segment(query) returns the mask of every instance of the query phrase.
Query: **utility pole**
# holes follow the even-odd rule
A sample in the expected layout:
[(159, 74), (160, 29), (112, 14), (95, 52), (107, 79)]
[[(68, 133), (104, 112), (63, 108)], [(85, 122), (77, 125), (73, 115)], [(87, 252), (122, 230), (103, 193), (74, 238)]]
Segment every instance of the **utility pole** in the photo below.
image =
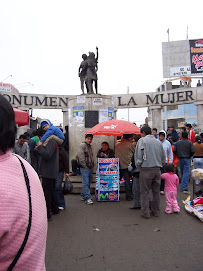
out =
[(187, 27), (187, 31), (186, 38), (188, 41), (188, 24)]
[[(129, 86), (127, 86), (127, 94), (129, 94)], [(129, 107), (128, 109), (128, 122), (129, 120)]]

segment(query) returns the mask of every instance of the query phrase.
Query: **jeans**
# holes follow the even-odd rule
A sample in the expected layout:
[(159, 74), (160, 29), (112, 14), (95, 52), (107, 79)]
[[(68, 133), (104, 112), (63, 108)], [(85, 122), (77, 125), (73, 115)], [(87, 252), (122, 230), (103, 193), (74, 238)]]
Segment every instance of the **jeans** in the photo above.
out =
[(203, 169), (203, 158), (193, 158), (193, 161), (194, 169), (200, 168)]
[(58, 174), (57, 181), (56, 179), (55, 186), (55, 192), (56, 200), (58, 204), (59, 207), (61, 207), (65, 208), (65, 201), (62, 188), (62, 184), (64, 176), (64, 172), (60, 171)]
[(140, 207), (141, 207), (140, 198), (140, 187), (139, 176), (133, 176), (133, 186), (132, 188), (133, 192), (133, 196), (134, 202), (133, 207), (137, 208)]
[(128, 170), (129, 169), (120, 169), (120, 178), (121, 180), (123, 176), (123, 179), (124, 177), (125, 183), (126, 199), (133, 199), (132, 188), (130, 182), (130, 174)]
[(190, 170), (190, 166), (191, 160), (188, 158), (179, 158), (179, 163), (181, 175), (181, 189), (182, 191), (187, 190), (187, 187), (189, 182)]
[(93, 176), (92, 178), (93, 171), (92, 167), (91, 169), (86, 169), (80, 168), (80, 170), (82, 177), (82, 184), (81, 197), (82, 197), (86, 200), (90, 199), (91, 198), (90, 193), (90, 186), (92, 182)]
[[(164, 191), (165, 183), (164, 179), (161, 179), (160, 191)], [(166, 165), (164, 165), (161, 169), (161, 174), (165, 173), (166, 172), (165, 167), (166, 169)]]

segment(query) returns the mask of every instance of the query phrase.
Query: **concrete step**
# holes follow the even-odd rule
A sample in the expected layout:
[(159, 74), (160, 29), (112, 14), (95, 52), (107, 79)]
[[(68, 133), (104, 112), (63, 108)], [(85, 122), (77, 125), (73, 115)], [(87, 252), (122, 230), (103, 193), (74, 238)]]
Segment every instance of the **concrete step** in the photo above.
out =
[[(79, 194), (81, 193), (82, 185), (82, 176), (80, 175), (76, 175), (78, 176), (71, 176), (69, 177), (73, 185), (73, 192), (71, 193), (75, 194)], [(90, 192), (91, 194), (95, 194), (96, 180), (96, 175), (93, 175), (93, 181), (90, 187)], [(125, 192), (125, 187), (122, 183), (122, 185), (120, 185), (120, 192)]]

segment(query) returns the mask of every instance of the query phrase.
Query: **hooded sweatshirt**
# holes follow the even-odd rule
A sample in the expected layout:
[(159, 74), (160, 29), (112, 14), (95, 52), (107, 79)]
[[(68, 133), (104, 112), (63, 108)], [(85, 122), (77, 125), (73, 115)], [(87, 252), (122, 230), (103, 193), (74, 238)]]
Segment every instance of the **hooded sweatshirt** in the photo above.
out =
[(47, 140), (46, 139), (52, 135), (54, 135), (58, 137), (63, 140), (65, 139), (63, 134), (61, 130), (57, 127), (53, 125), (50, 121), (51, 120), (46, 119), (42, 119), (41, 122), (41, 127), (44, 128), (42, 127), (46, 124), (50, 125), (50, 126), (44, 135), (41, 139), (40, 141), (43, 143)]
[(166, 157), (166, 163), (173, 163), (173, 156), (172, 147), (169, 141), (167, 140), (166, 139), (166, 132), (163, 130), (162, 130), (158, 133), (164, 133), (165, 137), (162, 142), (159, 138), (158, 140), (162, 143), (165, 153)]

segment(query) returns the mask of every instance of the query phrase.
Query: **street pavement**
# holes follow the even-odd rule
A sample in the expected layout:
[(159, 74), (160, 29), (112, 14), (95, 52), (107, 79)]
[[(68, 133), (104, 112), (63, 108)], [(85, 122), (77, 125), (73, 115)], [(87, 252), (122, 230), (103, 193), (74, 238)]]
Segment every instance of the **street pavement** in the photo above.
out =
[[(140, 217), (140, 210), (132, 210), (128, 208), (132, 206), (133, 202), (125, 200), (125, 194), (121, 192), (121, 200), (118, 202), (96, 202), (94, 194), (92, 196), (94, 205), (87, 205), (80, 200), (80, 194), (65, 195), (67, 208), (59, 214), (53, 216), (53, 220), (49, 222), (46, 255), (46, 271), (53, 271), (135, 271), (175, 271), (203, 271), (203, 223), (197, 218), (187, 213), (182, 202), (188, 197), (178, 189), (178, 201), (181, 208), (180, 214), (172, 214), (168, 215), (164, 213), (165, 205), (165, 196), (161, 196), (161, 213), (160, 217), (152, 217), (148, 219)], [(192, 192), (192, 184), (190, 183), (189, 188)]]

